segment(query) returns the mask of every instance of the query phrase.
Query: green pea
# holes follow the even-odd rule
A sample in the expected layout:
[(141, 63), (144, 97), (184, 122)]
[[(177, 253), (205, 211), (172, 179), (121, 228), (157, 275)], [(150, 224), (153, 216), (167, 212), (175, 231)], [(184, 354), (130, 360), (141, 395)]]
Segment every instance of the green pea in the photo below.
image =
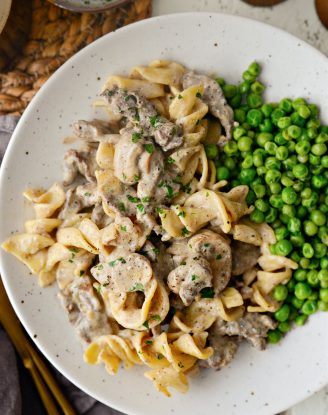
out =
[(307, 280), (310, 285), (314, 287), (319, 285), (318, 271), (314, 270), (310, 270), (307, 275)]
[(224, 78), (220, 77), (216, 77), (218, 78), (215, 78), (215, 80), (218, 84), (218, 85), (222, 87), (224, 86), (226, 82), (225, 82)]
[(251, 63), (248, 68), (249, 73), (256, 77), (261, 73), (261, 66), (255, 61)]
[(290, 187), (294, 185), (294, 181), (288, 177), (287, 173), (283, 173), (281, 177), (281, 184), (286, 187)]
[(305, 243), (302, 248), (302, 253), (304, 257), (309, 259), (313, 257), (314, 253), (314, 251), (312, 247), (309, 243)]
[(264, 92), (265, 88), (265, 86), (261, 83), (259, 81), (255, 81), (255, 82), (251, 84), (251, 91), (256, 94), (262, 94)]
[(311, 128), (307, 128), (307, 132), (309, 139), (313, 139), (317, 137), (318, 133), (317, 129), (314, 127), (309, 127)]
[(247, 169), (253, 166), (253, 158), (251, 154), (247, 154), (241, 164), (242, 169)]
[(317, 189), (320, 189), (326, 186), (328, 181), (326, 177), (322, 175), (316, 175), (312, 177), (311, 182), (313, 187)]
[(273, 223), (276, 219), (278, 215), (278, 214), (277, 210), (271, 207), (269, 207), (269, 209), (266, 214), (265, 217), (265, 222), (269, 224)]
[(273, 291), (273, 297), (276, 301), (281, 302), (285, 300), (287, 298), (288, 294), (288, 290), (286, 286), (284, 285), (279, 285), (275, 287)]
[(328, 245), (328, 228), (327, 226), (324, 226), (320, 227), (318, 232), (318, 236), (322, 242)]
[(328, 303), (322, 301), (318, 301), (318, 310), (325, 312), (327, 312), (328, 310)]
[(290, 306), (287, 304), (283, 304), (274, 314), (276, 320), (280, 322), (282, 322), (287, 321), (290, 313)]
[(238, 149), (241, 151), (250, 151), (252, 146), (252, 142), (253, 142), (251, 138), (247, 136), (244, 136), (240, 138), (238, 142)]
[(309, 163), (314, 166), (317, 166), (321, 164), (321, 160), (319, 156), (313, 155), (311, 152), (309, 155)]
[(315, 142), (316, 144), (320, 144), (328, 142), (328, 134), (326, 133), (320, 132), (318, 136), (315, 138)]
[(324, 203), (323, 203), (319, 205), (319, 211), (325, 214), (327, 214), (328, 212), (328, 205)]
[(283, 189), (281, 195), (283, 202), (287, 204), (293, 204), (296, 202), (297, 198), (297, 194), (293, 188), (289, 187)]
[(302, 313), (306, 315), (310, 315), (316, 312), (318, 307), (316, 301), (312, 300), (309, 300), (305, 301), (302, 307)]
[(286, 215), (290, 217), (294, 217), (296, 214), (296, 208), (294, 206), (290, 205), (284, 205), (282, 208), (281, 212)]
[(265, 162), (265, 167), (267, 167), (267, 169), (273, 169), (280, 170), (281, 168), (281, 162), (274, 157), (270, 157), (272, 156), (268, 157), (267, 158)]
[(279, 108), (283, 110), (286, 113), (290, 113), (293, 109), (292, 105), (292, 101), (286, 97), (279, 102)]
[(264, 104), (263, 106), (262, 104), (261, 110), (263, 114), (266, 118), (269, 118), (271, 115), (273, 111), (273, 106), (270, 104)]
[(316, 192), (312, 192), (311, 196), (307, 199), (302, 199), (301, 204), (302, 202), (302, 206), (304, 206), (306, 208), (311, 208), (315, 207), (318, 201), (319, 197), (317, 193)]
[(281, 183), (272, 183), (269, 185), (270, 191), (273, 195), (280, 193), (282, 188), (280, 184)]
[[(328, 269), (328, 259), (326, 256), (325, 258), (321, 258), (320, 261), (320, 267), (323, 269)], [(319, 273), (320, 275), (320, 270)]]
[(293, 297), (291, 303), (295, 308), (299, 310), (302, 306), (304, 301), (300, 299), (296, 298), (298, 297)]
[(289, 220), (290, 219), (288, 215), (281, 213), (279, 216), (279, 218), (283, 224), (287, 225)]
[(244, 168), (246, 169), (241, 169), (240, 174), (240, 180), (242, 184), (251, 184), (254, 179), (256, 175), (256, 170), (253, 168)]
[(327, 146), (323, 143), (319, 143), (321, 144), (316, 144), (312, 145), (311, 150), (312, 153), (317, 156), (321, 156), (325, 154), (327, 151)]
[(254, 210), (250, 215), (251, 222), (252, 221), (256, 223), (263, 223), (265, 218), (264, 217), (264, 213), (257, 209), (254, 209)]
[(307, 276), (307, 274), (306, 270), (299, 268), (298, 269), (294, 271), (293, 276), (294, 279), (298, 281), (305, 281)]
[(253, 139), (255, 136), (255, 132), (251, 130), (250, 129), (247, 133), (247, 136)]
[(247, 204), (250, 205), (254, 204), (254, 203), (256, 199), (255, 193), (250, 189), (248, 192), (246, 199)]
[(236, 155), (238, 152), (238, 148), (237, 143), (231, 140), (224, 145), (223, 150), (228, 156)]
[(288, 235), (288, 230), (285, 226), (281, 226), (281, 227), (275, 229), (275, 233), (277, 241), (279, 241), (285, 239)]
[(303, 118), (306, 119), (311, 116), (311, 110), (305, 105), (300, 105), (297, 109), (298, 114)]
[(267, 168), (264, 166), (259, 166), (261, 167), (257, 167), (256, 171), (258, 175), (258, 176), (262, 176), (266, 174), (267, 172)]
[(324, 268), (326, 269), (321, 269), (318, 273), (318, 278), (320, 282), (328, 282), (328, 269)]
[(310, 218), (313, 223), (318, 226), (323, 226), (326, 222), (326, 217), (324, 213), (323, 213), (319, 210), (313, 210), (310, 215)]
[(297, 155), (297, 159), (300, 163), (304, 164), (308, 162), (309, 158), (308, 155)]
[(292, 279), (290, 279), (288, 283), (286, 285), (290, 293), (291, 291), (291, 293), (295, 291), (294, 290), (296, 284), (294, 280)]
[(282, 338), (282, 334), (280, 330), (276, 329), (274, 330), (269, 330), (267, 336), (267, 342), (271, 344), (274, 344), (278, 343), (281, 339)]
[(261, 147), (264, 147), (265, 143), (272, 140), (273, 136), (271, 133), (270, 133), (263, 132), (258, 134), (256, 140), (257, 144)]
[(297, 158), (294, 154), (293, 156), (291, 156), (285, 160), (282, 161), (282, 163), (286, 170), (288, 170), (292, 171), (293, 167), (297, 164)]
[(233, 97), (237, 94), (238, 90), (236, 86), (234, 85), (228, 84), (226, 84), (222, 86), (222, 89), (226, 98), (229, 99)]
[(270, 141), (267, 141), (264, 146), (265, 151), (269, 154), (271, 155), (275, 155), (277, 151), (277, 146), (274, 142)]
[(313, 236), (318, 232), (318, 228), (317, 225), (313, 222), (309, 220), (308, 220), (304, 222), (303, 226), (305, 234), (309, 236)]
[(217, 145), (213, 144), (205, 144), (205, 146), (204, 146), (207, 158), (211, 160), (215, 159), (218, 155), (218, 149)]
[[(294, 261), (298, 263), (300, 261), (301, 257), (299, 253), (295, 251), (294, 251), (290, 254), (290, 258)], [(294, 246), (294, 244), (293, 242), (290, 237), (290, 240)]]
[(282, 256), (288, 256), (290, 252), (291, 252), (293, 248), (291, 243), (289, 240), (283, 239), (281, 240), (279, 240), (275, 245), (275, 250), (277, 255)]
[(308, 315), (304, 314), (300, 314), (302, 315), (298, 315), (295, 319), (295, 324), (299, 326), (303, 326), (307, 320), (308, 319)]
[(299, 107), (306, 104), (306, 101), (302, 98), (298, 98), (294, 100), (293, 100), (292, 104), (293, 108), (297, 111)]
[(307, 299), (312, 292), (312, 291), (311, 287), (307, 284), (303, 282), (298, 282), (295, 286), (295, 295), (297, 299), (302, 300)]
[(246, 118), (246, 114), (244, 110), (240, 108), (238, 108), (234, 110), (234, 117), (235, 121), (236, 121), (241, 124), (245, 122)]
[(263, 103), (263, 100), (261, 96), (257, 94), (251, 93), (247, 96), (247, 103), (251, 109), (256, 109), (261, 107)]
[(318, 259), (322, 258), (326, 255), (327, 251), (327, 245), (323, 244), (325, 243), (314, 242), (314, 257)]
[(301, 128), (299, 126), (295, 125), (290, 125), (287, 129), (288, 134), (291, 138), (296, 139), (300, 137), (302, 132)]
[(277, 124), (278, 128), (283, 129), (288, 128), (291, 124), (291, 118), (287, 116), (283, 117), (282, 117), (278, 119)]
[(230, 177), (230, 172), (228, 168), (224, 166), (223, 166), (216, 168), (216, 176), (218, 181), (223, 180), (228, 180)]
[(233, 129), (233, 133), (232, 134), (234, 139), (237, 140), (241, 137), (245, 135), (246, 134), (246, 130), (242, 127), (238, 126)]
[(299, 141), (295, 146), (295, 150), (298, 154), (303, 156), (309, 153), (311, 149), (311, 144), (307, 141)]
[(289, 220), (287, 227), (289, 231), (290, 232), (294, 234), (295, 233), (300, 231), (301, 229), (301, 223), (300, 219), (293, 217)]
[(308, 268), (312, 270), (314, 270), (318, 268), (320, 263), (320, 260), (316, 258), (312, 258), (311, 260)]
[[(302, 191), (304, 187), (304, 183), (302, 181), (298, 180), (296, 181), (295, 181), (293, 185), (293, 189), (298, 193)], [(298, 194), (297, 203), (297, 205), (300, 201), (300, 198)]]
[(262, 132), (272, 132), (274, 127), (273, 126), (272, 121), (269, 119), (267, 118), (262, 121), (262, 122), (259, 126), (259, 130)]
[(299, 264), (302, 268), (307, 269), (308, 269), (310, 262), (310, 260), (308, 258), (302, 257), (300, 261), (299, 260)]
[(319, 296), (322, 301), (326, 303), (328, 303), (328, 288), (321, 288), (319, 292)]
[(317, 105), (313, 104), (308, 104), (308, 108), (310, 109), (311, 115), (313, 117), (317, 117), (319, 114), (319, 109)]
[(228, 168), (230, 170), (232, 170), (236, 168), (236, 163), (234, 159), (230, 157), (226, 157), (224, 161), (224, 166)]
[(279, 133), (277, 133), (274, 137), (274, 141), (277, 145), (282, 146), (284, 146), (288, 142), (284, 137), (280, 131)]
[(290, 235), (290, 240), (293, 245), (294, 246), (299, 248), (302, 247), (305, 242), (305, 239), (302, 233), (303, 232), (296, 232)]
[(276, 154), (275, 154), (277, 159), (280, 160), (285, 160), (287, 159), (289, 154), (288, 149), (284, 146), (279, 146), (276, 150)]
[(277, 170), (271, 169), (267, 171), (265, 175), (265, 179), (266, 183), (270, 185), (271, 184), (276, 183), (280, 180), (281, 176), (281, 173)]
[(307, 177), (309, 173), (309, 171), (306, 165), (302, 164), (297, 164), (293, 167), (292, 171), (295, 177), (301, 179), (303, 179)]
[(279, 108), (275, 108), (277, 109), (274, 109), (271, 115), (272, 124), (277, 125), (279, 119), (285, 116), (285, 112), (281, 109)]
[(291, 114), (291, 120), (293, 124), (300, 127), (304, 127), (306, 122), (306, 120), (300, 116), (297, 112), (295, 112)]
[(328, 155), (326, 155), (321, 158), (321, 163), (323, 167), (327, 169), (328, 167)]
[(266, 186), (265, 186), (261, 184), (256, 184), (253, 188), (254, 191), (258, 199), (259, 198), (263, 198), (266, 193)]
[(321, 125), (321, 123), (319, 119), (317, 118), (312, 118), (308, 120), (306, 126), (308, 128), (312, 128), (319, 129)]

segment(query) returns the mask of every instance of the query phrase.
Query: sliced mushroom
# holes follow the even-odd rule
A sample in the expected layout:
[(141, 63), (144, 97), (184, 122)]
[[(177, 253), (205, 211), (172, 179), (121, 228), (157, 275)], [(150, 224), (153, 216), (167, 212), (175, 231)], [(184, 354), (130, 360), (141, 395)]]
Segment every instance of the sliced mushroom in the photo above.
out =
[(232, 130), (233, 122), (233, 110), (228, 104), (225, 98), (222, 90), (216, 81), (208, 76), (197, 74), (191, 71), (189, 71), (183, 75), (182, 82), (184, 90), (185, 89), (193, 85), (204, 85), (204, 93), (202, 99), (209, 107), (210, 112), (219, 119), (225, 130), (226, 135), (226, 139), (219, 142), (219, 145), (222, 146), (231, 139)]
[(228, 240), (222, 236), (210, 230), (204, 230), (189, 239), (188, 246), (194, 253), (202, 255), (209, 263), (213, 274), (213, 285), (216, 294), (219, 294), (227, 285), (231, 277), (232, 258), (230, 245)]
[(260, 255), (260, 249), (259, 247), (242, 242), (238, 241), (233, 241), (231, 246), (232, 254), (232, 275), (241, 275), (248, 270), (255, 266)]
[(203, 288), (212, 286), (212, 281), (213, 277), (210, 265), (203, 257), (196, 257), (192, 258), (188, 258), (184, 265), (180, 265), (169, 273), (167, 283), (169, 287), (174, 293), (179, 295), (183, 302), (186, 306), (190, 305)]
[(107, 99), (110, 108), (113, 113), (125, 117), (129, 122), (143, 130), (145, 136), (149, 136), (154, 137), (155, 142), (166, 151), (181, 146), (183, 139), (181, 128), (165, 118), (159, 115), (152, 103), (137, 93), (114, 87), (111, 89), (106, 89), (102, 95)]
[(267, 315), (256, 313), (246, 313), (243, 317), (236, 321), (229, 321), (229, 322), (219, 319), (214, 323), (214, 329), (218, 334), (232, 336), (239, 336), (243, 337), (249, 341), (253, 346), (259, 350), (264, 350), (266, 346), (266, 340), (267, 332), (271, 329), (276, 329), (277, 323), (273, 321), (273, 319)]
[(108, 141), (109, 136), (113, 135), (113, 131), (111, 126), (107, 123), (101, 120), (95, 120), (91, 121), (79, 120), (73, 124), (75, 134), (80, 138), (86, 141), (97, 142)]

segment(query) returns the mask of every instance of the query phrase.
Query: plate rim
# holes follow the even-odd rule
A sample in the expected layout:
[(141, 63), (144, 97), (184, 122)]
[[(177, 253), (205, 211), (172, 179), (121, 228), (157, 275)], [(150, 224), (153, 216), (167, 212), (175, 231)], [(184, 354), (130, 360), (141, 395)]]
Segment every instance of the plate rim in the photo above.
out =
[[(0, 172), (0, 200), (2, 197), (2, 188), (5, 187), (5, 171), (10, 161), (16, 139), (33, 109), (37, 106), (42, 97), (47, 94), (47, 87), (57, 80), (58, 76), (77, 60), (97, 45), (103, 43), (105, 44), (110, 38), (115, 37), (122, 32), (134, 31), (136, 27), (147, 26), (149, 22), (178, 18), (185, 19), (190, 16), (201, 15), (210, 18), (215, 15), (238, 21), (244, 21), (254, 25), (279, 32), (281, 36), (286, 36), (296, 41), (305, 48), (316, 54), (319, 58), (328, 63), (328, 57), (309, 43), (282, 29), (265, 22), (259, 21), (255, 19), (227, 13), (215, 12), (202, 12), (192, 11), (187, 12), (167, 14), (159, 16), (155, 16), (127, 25), (105, 35), (96, 40), (79, 51), (62, 64), (62, 66), (56, 70), (37, 93), (25, 110), (18, 122), (7, 147), (2, 162)], [(73, 384), (91, 397), (109, 407), (109, 404), (102, 399), (98, 397), (86, 387), (67, 373), (64, 365), (50, 357), (45, 347), (39, 344), (39, 338), (33, 338), (33, 328), (24, 315), (19, 309), (19, 301), (15, 299), (15, 294), (11, 288), (9, 283), (10, 277), (4, 270), (1, 259), (6, 254), (1, 248), (0, 253), (0, 272), (3, 283), (11, 304), (21, 323), (36, 346), (48, 361), (64, 376)], [(310, 395), (305, 393), (301, 396), (293, 400), (292, 406), (311, 396), (323, 388), (328, 384), (328, 371), (327, 374), (326, 385), (321, 385), (315, 384)], [(114, 402), (110, 404), (110, 408), (132, 415), (137, 414), (122, 406), (122, 402)], [(288, 409), (284, 405), (278, 410), (281, 411)]]

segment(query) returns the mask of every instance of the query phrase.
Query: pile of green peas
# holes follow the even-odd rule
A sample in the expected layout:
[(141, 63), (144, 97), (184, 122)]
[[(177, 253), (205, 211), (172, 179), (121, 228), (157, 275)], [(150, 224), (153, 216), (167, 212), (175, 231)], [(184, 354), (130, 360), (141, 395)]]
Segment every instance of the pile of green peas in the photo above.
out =
[(282, 306), (273, 314), (278, 323), (278, 328), (268, 333), (268, 342), (277, 343), (293, 324), (303, 325), (311, 314), (319, 310), (328, 312), (328, 223), (327, 219), (328, 207), (328, 126), (321, 125), (318, 107), (302, 98), (293, 99), (285, 98), (277, 103), (265, 103), (262, 95), (266, 87), (258, 80), (262, 67), (254, 61), (243, 74), (243, 81), (238, 85), (227, 84), (223, 78), (216, 78), (221, 87), (229, 104), (234, 109), (234, 120), (238, 123), (233, 129), (233, 138), (224, 146), (223, 151), (218, 151), (217, 146), (210, 144), (205, 146), (207, 157), (215, 162), (216, 168), (217, 180), (227, 180), (230, 188), (243, 184), (249, 186), (247, 202), (255, 207), (249, 218), (256, 223), (268, 223), (274, 229), (277, 241), (270, 249), (272, 254), (289, 257), (298, 263), (298, 269), (294, 271), (291, 280), (285, 285), (278, 285), (271, 294)]

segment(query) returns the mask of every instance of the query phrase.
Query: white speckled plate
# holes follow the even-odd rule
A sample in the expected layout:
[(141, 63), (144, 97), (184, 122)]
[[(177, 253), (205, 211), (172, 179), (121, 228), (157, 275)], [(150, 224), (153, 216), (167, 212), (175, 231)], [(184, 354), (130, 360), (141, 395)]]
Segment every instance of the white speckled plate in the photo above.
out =
[[(11, 141), (1, 170), (0, 240), (4, 240), (11, 232), (21, 230), (29, 212), (20, 195), (27, 186), (49, 186), (53, 181), (61, 179), (60, 163), (66, 147), (62, 143), (62, 138), (70, 132), (70, 125), (75, 119), (92, 117), (91, 104), (108, 74), (124, 72), (136, 64), (144, 64), (156, 58), (177, 60), (200, 71), (219, 74), (232, 82), (238, 81), (243, 71), (254, 58), (263, 64), (263, 79), (269, 86), (267, 94), (270, 99), (276, 100), (287, 95), (292, 97), (303, 96), (321, 105), (323, 118), (328, 122), (328, 60), (319, 52), (285, 32), (252, 20), (225, 15), (192, 13), (166, 16), (150, 19), (127, 27), (104, 37), (78, 53), (56, 72), (37, 95), (23, 115)], [(300, 401), (328, 383), (328, 342), (327, 315), (316, 314), (305, 327), (293, 331), (280, 345), (270, 347), (263, 353), (244, 345), (229, 367), (219, 372), (203, 371), (199, 377), (191, 380), (190, 391), (186, 396), (176, 393), (169, 399), (157, 393), (150, 382), (142, 377), (142, 368), (123, 370), (114, 378), (107, 375), (104, 368), (85, 365), (82, 358), (82, 350), (56, 298), (57, 287), (39, 289), (35, 276), (30, 276), (25, 267), (11, 256), (1, 252), (1, 271), (6, 288), (17, 313), (28, 332), (45, 355), (60, 371), (79, 387), (99, 400), (124, 412), (137, 415), (167, 415), (172, 413), (194, 415), (213, 414), (243, 415), (274, 414)]]

